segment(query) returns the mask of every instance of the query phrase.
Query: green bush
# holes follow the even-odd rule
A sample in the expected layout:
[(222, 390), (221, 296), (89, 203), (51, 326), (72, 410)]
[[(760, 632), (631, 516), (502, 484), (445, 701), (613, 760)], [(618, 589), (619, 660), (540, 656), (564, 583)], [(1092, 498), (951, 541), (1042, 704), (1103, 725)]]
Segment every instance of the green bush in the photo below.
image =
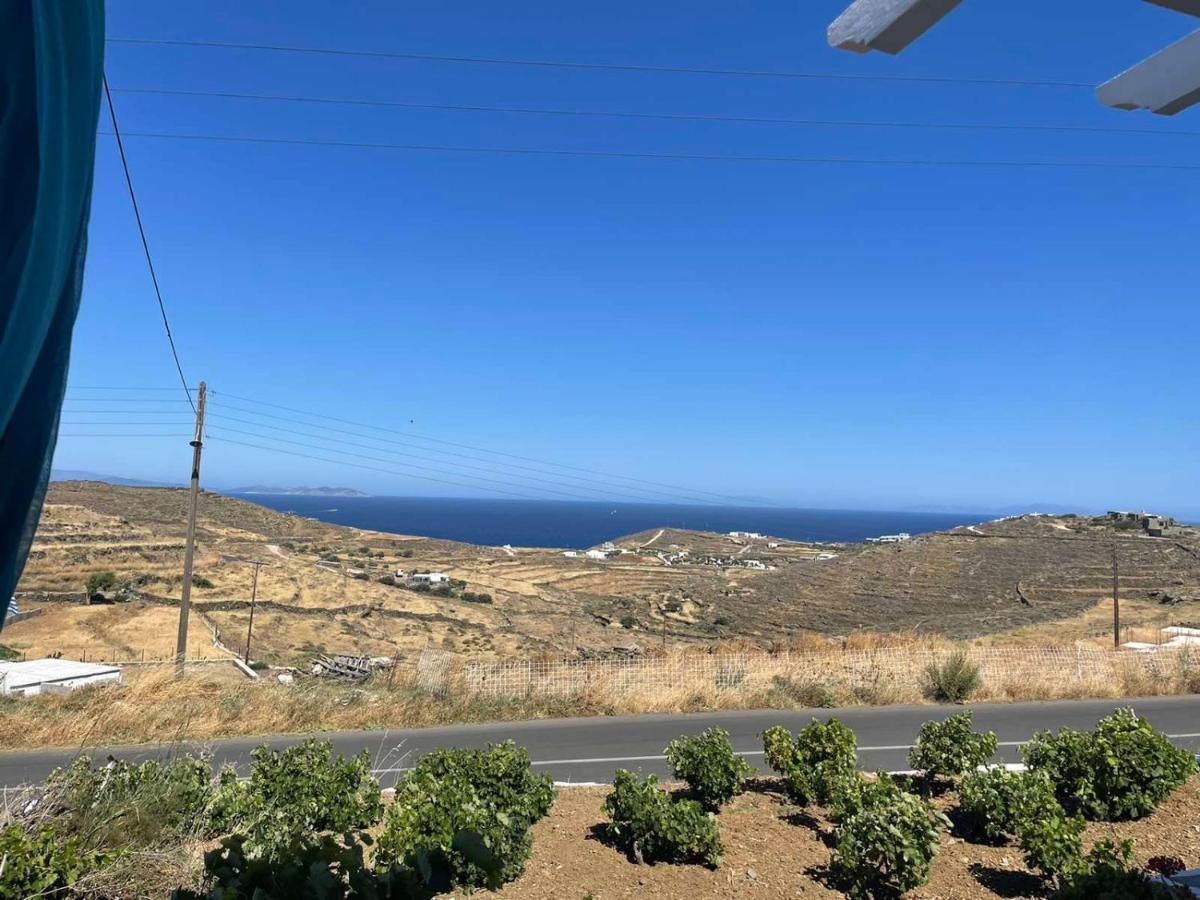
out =
[(763, 732), (765, 762), (784, 777), (789, 795), (798, 804), (827, 803), (850, 782), (857, 780), (857, 742), (853, 731), (833, 717), (827, 724), (814, 720), (794, 736), (782, 725), (770, 728)]
[(924, 799), (901, 790), (887, 778), (864, 786), (860, 794), (860, 808), (841, 821), (835, 832), (834, 864), (852, 896), (875, 896), (882, 890), (901, 894), (927, 882), (931, 865), (940, 845), (941, 833), (950, 827), (947, 818)]
[(925, 668), (922, 689), (924, 694), (928, 699), (941, 703), (962, 703), (982, 685), (979, 667), (971, 662), (966, 650), (957, 650), (941, 663), (932, 662)]
[(1082, 860), (1077, 872), (1059, 878), (1059, 888), (1054, 895), (1055, 900), (1189, 900), (1192, 896), (1188, 890), (1151, 882), (1146, 872), (1131, 869), (1134, 847), (1131, 839), (1116, 843), (1107, 839), (1097, 842)]
[(204, 862), (211, 889), (203, 893), (182, 889), (172, 895), (175, 900), (350, 900), (396, 900), (416, 896), (409, 874), (395, 870), (376, 870), (365, 865), (365, 849), (371, 842), (368, 835), (345, 834), (340, 836), (322, 835), (298, 836), (268, 858), (247, 849), (245, 836), (237, 835), (225, 839), (220, 846), (206, 853)]
[(153, 759), (137, 765), (112, 759), (96, 768), (89, 757), (78, 757), (68, 768), (54, 771), (47, 780), (47, 794), (57, 795), (59, 806), (58, 824), (63, 833), (85, 836), (85, 846), (92, 848), (147, 848), (173, 842), (178, 838), (205, 833), (209, 804), (214, 796), (211, 767), (205, 760), (183, 755), (161, 762)]
[(210, 589), (214, 587), (214, 583), (208, 578), (201, 575), (195, 574), (192, 578), (192, 583), (193, 587), (204, 589)]
[(65, 838), (48, 825), (43, 825), (34, 833), (30, 833), (15, 823), (0, 830), (0, 898), (56, 898), (69, 896), (71, 887), (84, 875), (111, 862), (114, 855), (81, 850), (79, 837), (74, 836)]
[(1119, 710), (1100, 721), (1094, 731), (1085, 733), (1062, 728), (1057, 734), (1039, 732), (1023, 751), (1030, 769), (1044, 773), (1055, 786), (1060, 800), (1066, 808), (1090, 819), (1114, 820), (1139, 818), (1150, 813), (1196, 771), (1196, 759), (1191, 753), (1174, 746), (1168, 738), (1130, 710)]
[(910, 764), (930, 777), (941, 776), (955, 777), (974, 771), (996, 753), (998, 745), (996, 735), (991, 732), (983, 734), (972, 731), (972, 711), (966, 711), (949, 717), (942, 721), (930, 721), (922, 724), (916, 744), (908, 756)]
[(5, 661), (11, 661), (20, 659), (22, 655), (20, 651), (6, 645), (0, 644), (0, 662)]
[(397, 786), (395, 800), (389, 810), (384, 831), (380, 836), (377, 860), (384, 865), (402, 865), (416, 870), (425, 884), (431, 887), (496, 887), (521, 875), (533, 843), (529, 827), (547, 813), (556, 795), (550, 778), (533, 774), (527, 751), (509, 742), (479, 750), (439, 750), (422, 758)]
[(718, 865), (724, 849), (720, 839), (718, 822), (714, 816), (705, 812), (699, 803), (686, 799), (674, 800), (658, 786), (656, 776), (650, 775), (643, 782), (626, 770), (619, 770), (615, 773), (613, 789), (604, 802), (603, 809), (609, 820), (607, 832), (611, 839), (637, 862), (661, 861), (684, 862), (699, 860), (711, 866)]
[(745, 781), (755, 771), (740, 757), (735, 755), (727, 731), (713, 727), (696, 737), (682, 737), (670, 743), (665, 752), (675, 777), (684, 780), (707, 809), (715, 811), (744, 790)]
[(366, 751), (349, 759), (333, 755), (331, 743), (310, 738), (285, 750), (274, 750), (263, 744), (254, 749), (249, 782), (239, 782), (231, 769), (222, 772), (220, 787), (214, 800), (212, 818), (215, 827), (236, 831), (246, 837), (246, 849), (253, 855), (271, 857), (277, 849), (292, 845), (298, 836), (324, 831), (347, 832), (369, 827), (380, 819), (383, 809), (379, 784), (370, 774), (370, 758)]
[(1010, 835), (1017, 835), (1025, 822), (1063, 816), (1062, 808), (1055, 795), (1054, 786), (1043, 774), (1034, 772), (1011, 772), (998, 767), (985, 771), (968, 774), (962, 781), (959, 790), (959, 805), (973, 833), (993, 841), (999, 841)]
[(86, 590), (89, 595), (115, 588), (118, 582), (115, 573), (111, 571), (106, 571), (98, 573), (94, 573), (87, 578), (86, 585)]
[(1069, 817), (1057, 815), (1039, 819), (1031, 819), (1022, 823), (1018, 832), (1019, 845), (1024, 852), (1027, 865), (1049, 877), (1058, 879), (1083, 873), (1083, 856), (1082, 837), (1086, 827), (1086, 821), (1080, 816)]

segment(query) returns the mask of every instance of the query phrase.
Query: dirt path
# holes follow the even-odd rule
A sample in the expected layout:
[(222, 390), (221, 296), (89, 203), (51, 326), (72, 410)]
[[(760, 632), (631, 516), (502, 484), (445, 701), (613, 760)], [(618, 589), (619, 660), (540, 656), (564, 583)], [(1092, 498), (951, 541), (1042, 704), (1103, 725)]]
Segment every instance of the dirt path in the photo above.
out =
[(651, 539), (640, 545), (639, 549), (644, 549), (657, 541), (664, 533), (666, 529), (660, 529)]

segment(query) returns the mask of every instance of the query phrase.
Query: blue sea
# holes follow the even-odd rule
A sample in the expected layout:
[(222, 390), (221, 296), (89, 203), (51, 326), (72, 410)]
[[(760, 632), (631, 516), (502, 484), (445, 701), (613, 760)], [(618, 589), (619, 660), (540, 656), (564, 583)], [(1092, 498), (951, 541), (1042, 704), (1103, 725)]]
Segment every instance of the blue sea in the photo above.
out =
[(584, 548), (650, 528), (671, 527), (720, 532), (743, 530), (796, 540), (842, 542), (855, 542), (884, 534), (906, 532), (917, 534), (993, 519), (988, 514), (864, 511), (763, 507), (645, 504), (408, 497), (335, 497), (241, 494), (242, 499), (285, 512), (294, 513), (331, 523), (402, 534), (439, 538), (478, 544), (535, 547)]

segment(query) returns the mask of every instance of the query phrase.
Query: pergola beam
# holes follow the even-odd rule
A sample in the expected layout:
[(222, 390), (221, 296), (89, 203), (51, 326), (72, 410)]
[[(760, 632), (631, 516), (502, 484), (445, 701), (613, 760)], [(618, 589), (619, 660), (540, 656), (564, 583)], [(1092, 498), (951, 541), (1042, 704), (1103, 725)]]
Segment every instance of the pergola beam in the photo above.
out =
[(1147, 109), (1159, 115), (1173, 115), (1200, 101), (1200, 31), (1196, 31), (1139, 63), (1097, 88), (1097, 97), (1104, 105), (1126, 110)]
[(1146, 2), (1179, 12), (1196, 16), (1200, 16), (1200, 0), (1146, 0)]
[(829, 26), (827, 35), (829, 44), (834, 47), (861, 53), (877, 50), (891, 54), (897, 54), (935, 25), (958, 5), (961, 0), (856, 0)]

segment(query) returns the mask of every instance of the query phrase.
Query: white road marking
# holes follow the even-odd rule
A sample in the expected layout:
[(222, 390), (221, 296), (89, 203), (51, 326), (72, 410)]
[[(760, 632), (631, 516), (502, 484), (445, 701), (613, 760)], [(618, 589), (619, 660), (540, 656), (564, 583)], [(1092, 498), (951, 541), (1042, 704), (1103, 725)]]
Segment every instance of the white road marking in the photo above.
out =
[[(585, 765), (630, 762), (644, 762), (661, 761), (667, 758), (665, 754), (648, 755), (541, 760), (532, 761), (531, 766)], [(913, 749), (913, 744), (902, 745), (880, 745), (858, 747), (859, 752), (899, 751)], [(411, 767), (372, 769), (373, 774), (391, 774), (411, 771)], [(1168, 738), (1175, 740), (1200, 738), (1200, 732), (1190, 733), (1168, 734)], [(1031, 739), (998, 742), (998, 747), (1013, 747), (1026, 745)], [(765, 755), (763, 750), (735, 751), (735, 755), (744, 757)]]

